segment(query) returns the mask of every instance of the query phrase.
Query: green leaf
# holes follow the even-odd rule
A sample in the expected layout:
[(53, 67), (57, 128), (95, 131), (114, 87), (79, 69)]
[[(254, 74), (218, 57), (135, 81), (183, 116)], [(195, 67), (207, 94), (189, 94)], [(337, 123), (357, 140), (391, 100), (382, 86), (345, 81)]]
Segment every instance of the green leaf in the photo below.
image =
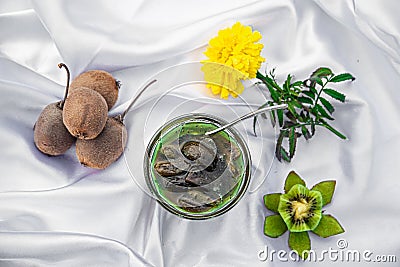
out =
[(289, 102), (288, 104), (287, 102), (288, 106), (287, 108), (290, 113), (295, 117), (299, 116), (298, 115), (295, 109), (293, 102)]
[(302, 81), (297, 81), (293, 83), (289, 86), (292, 87), (302, 87), (303, 83)]
[(280, 199), (280, 193), (274, 193), (272, 194), (268, 194), (264, 196), (264, 203), (267, 209), (268, 209), (274, 212), (278, 212), (278, 208)]
[(272, 98), (274, 102), (278, 102), (279, 100), (279, 94), (274, 87), (270, 84), (265, 82), (265, 79), (264, 82), (266, 84), (267, 88), (270, 93), (271, 97)]
[(309, 254), (309, 252), (311, 249), (311, 242), (307, 231), (303, 232), (290, 232), (289, 237), (289, 246), (292, 250), (296, 251), (299, 256), (303, 259), (307, 259)]
[(319, 99), (323, 105), (328, 111), (328, 112), (332, 114), (334, 111), (335, 110), (331, 103), (329, 101), (322, 97), (319, 98)]
[(354, 78), (350, 73), (344, 73), (334, 76), (331, 80), (330, 78), (330, 82), (332, 82), (336, 83), (348, 80), (354, 81), (355, 80), (355, 76)]
[(313, 104), (313, 100), (311, 98), (307, 97), (298, 97), (298, 99), (297, 97), (298, 101), (303, 102), (301, 103), (311, 104), (311, 105)]
[(275, 89), (269, 86), (267, 86), (269, 90), (271, 97), (275, 102), (279, 102), (279, 93), (277, 93)]
[(301, 92), (312, 99), (315, 99), (316, 96), (317, 95), (310, 90), (306, 90), (308, 91), (305, 90)]
[[(294, 126), (296, 123), (292, 121), (285, 121), (284, 124), (283, 128), (286, 129), (288, 129)], [(289, 138), (289, 132), (286, 132), (288, 133), (284, 136), (287, 137)], [(292, 116), (293, 115), (289, 115), (291, 118)], [(289, 113), (286, 115), (289, 116), (287, 115), (291, 113)]]
[[(253, 132), (255, 136), (257, 136), (255, 128), (256, 127), (257, 119), (258, 116), (255, 116), (253, 120)], [(269, 102), (271, 101), (267, 102), (261, 105), (258, 109), (258, 110), (264, 108), (269, 105), (273, 105)], [(261, 116), (262, 118), (267, 119), (266, 115), (264, 114), (266, 113), (262, 113)]]
[(287, 227), (285, 223), (280, 215), (272, 215), (265, 218), (264, 227), (264, 234), (270, 237), (275, 238), (280, 236), (286, 232), (287, 231)]
[(303, 108), (302, 104), (298, 101), (294, 100), (290, 102), (292, 103), (292, 105), (300, 109)]
[(334, 120), (335, 119), (331, 117), (325, 110), (321, 105), (317, 104), (315, 105), (317, 106), (315, 106), (318, 111), (322, 117), (324, 117), (330, 120)]
[(338, 221), (332, 216), (330, 215), (323, 215), (318, 226), (312, 231), (319, 236), (324, 238), (343, 233), (345, 231)]
[(322, 197), (322, 202), (323, 206), (324, 206), (330, 203), (332, 199), (334, 192), (336, 184), (336, 181), (332, 180), (330, 181), (323, 181), (313, 186), (311, 190), (318, 191), (321, 193)]
[(277, 115), (278, 119), (279, 125), (280, 126), (282, 127), (284, 122), (284, 118), (283, 116), (284, 114), (282, 109), (278, 109), (280, 110), (276, 110)]
[(310, 126), (311, 130), (311, 136), (314, 136), (315, 134), (316, 129), (315, 124), (315, 123), (316, 122), (312, 121)]
[(275, 127), (276, 123), (276, 116), (274, 111), (270, 111), (270, 115), (271, 119), (272, 127)]
[(301, 127), (302, 133), (303, 135), (306, 140), (308, 140), (312, 137), (310, 133), (306, 127), (307, 126), (303, 126)]
[(275, 78), (273, 73), (272, 72), (270, 73), (272, 77), (266, 76), (265, 76), (263, 81), (268, 85), (273, 88), (274, 88), (278, 91), (282, 91), (282, 87), (281, 89), (277, 83), (276, 84)]
[(282, 158), (282, 152), (281, 147), (282, 149), (282, 144), (284, 136), (284, 132), (281, 130), (277, 140), (275, 154), (276, 158), (281, 162)]
[(309, 79), (314, 82), (315, 82), (321, 86), (323, 86), (323, 83), (322, 78), (326, 78), (333, 75), (332, 71), (328, 68), (324, 67), (320, 67), (322, 68), (319, 68), (312, 73)]
[(281, 152), (281, 156), (283, 160), (284, 159), (286, 162), (290, 162), (291, 160), (291, 159), (288, 152), (282, 147), (280, 148)]
[(327, 123), (325, 122), (324, 121), (321, 125), (329, 130), (340, 138), (344, 140), (348, 138), (343, 134), (337, 130)]
[(345, 102), (345, 98), (347, 97), (343, 94), (333, 89), (323, 89), (323, 92), (335, 99), (341, 102)]
[(296, 173), (297, 172), (291, 171), (288, 175), (285, 181), (285, 183), (284, 187), (285, 193), (288, 193), (293, 186), (297, 184), (302, 184), (300, 185), (306, 186), (306, 185), (305, 181)]
[(293, 126), (290, 131), (289, 138), (289, 156), (291, 160), (294, 156), (296, 147), (297, 139), (297, 135)]
[(317, 69), (311, 74), (311, 77), (324, 77), (328, 76), (333, 75), (332, 71), (330, 71), (332, 70), (326, 67), (321, 67)]
[(307, 119), (305, 115), (303, 109), (302, 111), (301, 109), (300, 114), (298, 118), (298, 121), (301, 122), (305, 122), (306, 118)]
[(258, 71), (257, 71), (256, 76), (257, 80), (258, 79), (262, 80), (266, 77), (263, 75)]
[[(290, 112), (286, 112), (285, 114), (286, 116), (290, 121), (292, 125), (293, 125), (297, 124), (297, 120), (295, 116)], [(284, 126), (284, 128), (286, 128), (290, 127), (287, 122), (288, 121), (285, 121)]]
[(289, 73), (285, 82), (284, 81), (283, 89), (288, 92), (290, 90), (290, 86), (292, 77)]
[(314, 88), (316, 87), (311, 86), (313, 87), (309, 87), (310, 91), (316, 95), (318, 95), (318, 91)]
[(308, 116), (309, 116), (307, 110), (305, 113), (305, 110), (301, 110), (300, 113), (300, 117), (302, 122), (305, 122), (303, 121), (307, 120)]
[(319, 77), (315, 77), (311, 79), (314, 80), (318, 85), (323, 86), (323, 82), (321, 78)]
[(281, 89), (272, 78), (271, 79), (268, 75), (264, 76), (261, 73), (257, 72), (256, 77), (262, 81), (267, 87), (270, 93), (272, 99), (277, 103), (279, 103), (279, 95), (278, 91), (281, 91)]

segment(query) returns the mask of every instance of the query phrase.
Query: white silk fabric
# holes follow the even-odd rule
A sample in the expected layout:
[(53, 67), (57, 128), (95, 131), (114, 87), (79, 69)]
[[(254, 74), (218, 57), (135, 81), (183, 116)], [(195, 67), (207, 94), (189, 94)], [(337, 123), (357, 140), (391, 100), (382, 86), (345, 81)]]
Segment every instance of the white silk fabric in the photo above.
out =
[[(345, 229), (344, 234), (324, 239), (311, 234), (312, 247), (317, 253), (330, 248), (338, 249), (338, 241), (346, 240), (348, 249), (363, 251), (368, 250), (377, 255), (400, 255), (399, 190), (400, 108), (400, 6), (396, 0), (290, 1), (244, 1), (175, 1), (133, 1), (1, 0), (0, 8), (0, 266), (154, 266), (158, 267), (201, 266), (296, 266), (300, 263), (260, 258), (260, 250), (288, 250), (288, 232), (276, 240), (263, 235), (264, 217), (273, 214), (264, 207), (263, 195), (282, 191), (285, 176), (293, 169), (311, 185), (323, 180), (337, 180), (336, 192), (325, 212), (338, 218)], [(260, 120), (258, 130), (266, 132), (260, 139), (252, 134), (252, 120), (247, 121), (238, 127), (251, 150), (252, 162), (252, 184), (237, 206), (224, 215), (205, 221), (185, 220), (167, 212), (149, 195), (143, 185), (141, 166), (130, 169), (124, 156), (102, 172), (79, 165), (73, 146), (64, 156), (48, 157), (36, 150), (33, 141), (33, 125), (45, 105), (62, 99), (66, 79), (65, 72), (58, 69), (56, 64), (63, 62), (70, 66), (72, 78), (89, 69), (103, 69), (112, 73), (122, 84), (118, 100), (110, 115), (118, 114), (126, 108), (132, 96), (157, 73), (169, 67), (205, 59), (204, 52), (208, 42), (220, 29), (233, 25), (237, 20), (262, 33), (264, 63), (261, 70), (276, 68), (277, 79), (282, 82), (289, 72), (299, 79), (306, 78), (318, 66), (330, 66), (335, 73), (350, 72), (357, 78), (354, 82), (337, 85), (347, 96), (346, 104), (337, 103), (333, 125), (348, 136), (348, 140), (341, 140), (322, 128), (311, 141), (299, 141), (296, 157), (291, 164), (272, 161), (273, 129), (268, 121)], [(262, 104), (265, 99), (255, 90), (247, 87), (241, 99), (223, 101), (212, 99), (205, 89), (195, 85), (194, 89), (174, 91), (149, 113), (152, 96), (141, 98), (126, 120), (130, 140), (127, 147), (133, 161), (139, 162), (143, 159), (144, 149), (152, 134), (168, 118), (183, 112), (205, 112), (231, 119)], [(366, 264), (342, 261), (341, 265), (352, 266)], [(335, 265), (337, 261), (326, 259), (323, 265)], [(165, 84), (160, 84), (153, 92), (161, 93)], [(313, 266), (318, 263), (306, 262), (301, 266)], [(179, 111), (178, 106), (186, 102), (185, 108)], [(248, 105), (243, 107), (243, 98)]]

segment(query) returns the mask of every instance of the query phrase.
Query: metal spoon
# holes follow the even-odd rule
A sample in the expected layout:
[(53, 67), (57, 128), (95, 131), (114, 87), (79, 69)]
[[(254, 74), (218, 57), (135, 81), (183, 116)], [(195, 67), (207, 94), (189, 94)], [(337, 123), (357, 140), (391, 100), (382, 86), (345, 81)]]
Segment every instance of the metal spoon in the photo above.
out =
[(279, 109), (283, 109), (287, 108), (287, 104), (279, 104), (281, 105), (277, 105), (265, 107), (251, 112), (244, 115), (233, 121), (218, 128), (217, 129), (206, 132), (205, 135), (211, 135), (221, 131), (236, 124), (241, 121), (255, 116), (259, 114), (263, 113), (267, 111), (275, 110)]

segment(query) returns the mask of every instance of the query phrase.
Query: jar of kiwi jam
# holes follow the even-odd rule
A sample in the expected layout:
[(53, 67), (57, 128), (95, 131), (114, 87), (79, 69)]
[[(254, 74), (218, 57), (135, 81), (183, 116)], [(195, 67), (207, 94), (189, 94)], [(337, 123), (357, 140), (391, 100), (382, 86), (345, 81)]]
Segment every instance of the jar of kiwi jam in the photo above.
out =
[(147, 148), (144, 161), (144, 171), (147, 185), (160, 204), (169, 211), (179, 216), (190, 219), (208, 219), (223, 214), (236, 205), (245, 192), (249, 184), (251, 165), (250, 155), (246, 144), (240, 134), (233, 128), (226, 129), (212, 135), (205, 135), (206, 132), (217, 128), (227, 123), (220, 118), (205, 114), (191, 114), (178, 117), (168, 122), (157, 131), (151, 140)]

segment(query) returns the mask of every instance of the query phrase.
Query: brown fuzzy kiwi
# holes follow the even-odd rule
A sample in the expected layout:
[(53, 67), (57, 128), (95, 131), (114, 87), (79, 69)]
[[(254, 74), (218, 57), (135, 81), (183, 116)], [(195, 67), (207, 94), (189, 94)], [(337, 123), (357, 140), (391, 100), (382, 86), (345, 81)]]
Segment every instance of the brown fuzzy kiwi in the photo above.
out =
[(104, 130), (95, 139), (89, 140), (82, 140), (78, 139), (76, 143), (76, 153), (79, 160), (85, 166), (98, 169), (104, 169), (107, 167), (119, 158), (123, 152), (127, 141), (127, 131), (123, 121), (126, 114), (141, 94), (152, 84), (157, 80), (154, 80), (146, 86), (142, 90), (134, 99), (123, 113), (114, 117), (108, 117)]
[(77, 88), (69, 93), (64, 105), (63, 114), (63, 121), (65, 126), (72, 135), (80, 139), (92, 139), (97, 137), (101, 132), (106, 124), (108, 108), (105, 99), (96, 91), (84, 87), (80, 88)]
[(109, 73), (105, 71), (101, 70), (91, 70), (81, 74), (72, 81), (71, 86), (71, 91), (83, 87), (85, 87), (96, 91), (102, 95), (106, 101), (108, 106), (108, 111), (113, 107), (117, 100), (120, 85), (119, 81), (115, 80), (113, 76)]
[(77, 140), (76, 145), (76, 153), (79, 160), (82, 164), (88, 167), (99, 169), (104, 169), (118, 159), (121, 155), (125, 147), (127, 140), (127, 132), (126, 128), (123, 123), (116, 118), (108, 117), (106, 125), (101, 133), (95, 139), (89, 140)]
[(60, 68), (64, 67), (67, 72), (67, 84), (66, 86), (64, 100), (59, 102), (50, 104), (45, 107), (42, 111), (37, 120), (34, 126), (34, 142), (36, 147), (42, 152), (46, 154), (51, 156), (55, 156), (60, 155), (66, 152), (72, 145), (75, 141), (75, 138), (70, 134), (66, 128), (63, 123), (63, 109), (64, 101), (68, 93), (70, 76), (69, 70), (65, 64), (61, 63), (57, 65)]

